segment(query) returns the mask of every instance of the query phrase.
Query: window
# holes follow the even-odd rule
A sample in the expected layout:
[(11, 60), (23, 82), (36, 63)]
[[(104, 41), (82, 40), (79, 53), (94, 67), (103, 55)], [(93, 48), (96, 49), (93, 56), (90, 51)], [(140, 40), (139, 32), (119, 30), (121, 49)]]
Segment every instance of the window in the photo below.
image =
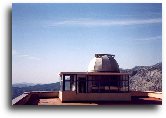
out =
[(70, 80), (70, 76), (65, 76), (65, 81), (68, 80)]
[(63, 87), (65, 92), (66, 90), (75, 91), (76, 89), (76, 83), (75, 85), (76, 81), (76, 75), (63, 75), (64, 81), (64, 86)]
[(128, 92), (128, 87), (129, 89), (128, 82), (128, 76), (124, 75), (121, 76), (117, 75), (109, 75), (105, 76), (89, 76), (88, 79), (87, 83), (88, 87), (88, 91), (86, 92), (95, 93), (111, 93), (124, 92)]
[(125, 75), (121, 76), (121, 77), (120, 81), (121, 79), (120, 84), (120, 92), (128, 92), (129, 90), (129, 82), (128, 75)]
[(65, 81), (65, 90), (70, 90), (70, 81)]

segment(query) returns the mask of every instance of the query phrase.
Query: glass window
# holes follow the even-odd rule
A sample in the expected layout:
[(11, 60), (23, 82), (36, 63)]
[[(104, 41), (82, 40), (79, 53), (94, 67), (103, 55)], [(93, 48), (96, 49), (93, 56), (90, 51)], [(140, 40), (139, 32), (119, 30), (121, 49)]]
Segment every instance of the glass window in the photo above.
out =
[(65, 76), (65, 80), (70, 80), (70, 76)]
[(124, 92), (128, 92), (128, 76), (124, 75), (121, 76), (117, 75), (119, 76), (115, 75), (110, 75), (112, 76), (89, 76), (89, 78), (92, 78), (88, 80), (88, 92), (95, 93), (99, 93), (97, 92), (104, 93), (111, 93)]
[(66, 90), (75, 91), (76, 89), (76, 75), (71, 75), (73, 74), (69, 75), (64, 75), (64, 80), (65, 86), (64, 84), (65, 90), (66, 92)]
[(65, 81), (65, 90), (70, 90), (70, 81)]

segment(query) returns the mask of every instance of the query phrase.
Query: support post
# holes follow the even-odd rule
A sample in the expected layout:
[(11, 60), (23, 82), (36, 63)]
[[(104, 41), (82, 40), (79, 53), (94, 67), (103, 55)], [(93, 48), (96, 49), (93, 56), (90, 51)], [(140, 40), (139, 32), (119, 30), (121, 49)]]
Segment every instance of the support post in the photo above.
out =
[(128, 93), (129, 91), (129, 75), (127, 76), (128, 78)]
[(88, 94), (88, 80), (89, 76), (87, 74), (86, 81), (87, 84), (86, 85), (86, 91)]
[(63, 76), (63, 91), (65, 91), (65, 75), (61, 75)]
[(77, 73), (76, 76), (76, 82), (75, 80), (76, 83), (76, 95), (78, 90), (77, 89), (78, 89), (77, 84), (78, 84), (77, 79)]

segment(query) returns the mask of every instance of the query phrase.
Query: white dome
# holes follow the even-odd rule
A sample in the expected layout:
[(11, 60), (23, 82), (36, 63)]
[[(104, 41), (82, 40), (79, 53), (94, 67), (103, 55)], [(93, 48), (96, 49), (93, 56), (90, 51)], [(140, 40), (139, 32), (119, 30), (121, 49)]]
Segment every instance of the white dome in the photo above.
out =
[(88, 72), (119, 72), (119, 66), (115, 59), (114, 60), (114, 55), (106, 54), (95, 54), (95, 56), (90, 62), (88, 68)]

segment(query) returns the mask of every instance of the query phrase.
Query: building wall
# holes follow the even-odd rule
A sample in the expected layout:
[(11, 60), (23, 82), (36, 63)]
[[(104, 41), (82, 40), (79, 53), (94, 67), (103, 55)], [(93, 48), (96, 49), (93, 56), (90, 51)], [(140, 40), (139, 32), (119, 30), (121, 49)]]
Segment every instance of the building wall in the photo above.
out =
[(12, 105), (23, 105), (27, 103), (31, 96), (28, 94), (23, 94), (19, 96), (12, 100)]
[(59, 91), (59, 98), (62, 102), (62, 91)]
[(39, 91), (37, 92), (30, 92), (31, 95), (35, 95), (35, 94), (40, 98), (55, 98), (59, 97), (59, 92), (57, 91), (49, 91), (51, 92), (47, 91), (49, 92), (45, 91), (46, 92), (42, 91), (41, 92)]
[(131, 100), (131, 96), (130, 93), (78, 93), (71, 91), (62, 91), (64, 92), (59, 92), (59, 98), (60, 98), (62, 102), (69, 101), (67, 102), (76, 101), (129, 101)]
[(57, 91), (37, 91), (33, 92), (23, 92), (25, 93), (21, 95), (12, 100), (12, 105), (17, 105), (32, 104), (36, 104), (33, 102), (37, 102), (40, 98), (58, 98), (59, 96), (59, 92)]
[(149, 91), (141, 92), (143, 91), (132, 91), (130, 92), (132, 97), (150, 97), (162, 99), (162, 95), (161, 92)]

